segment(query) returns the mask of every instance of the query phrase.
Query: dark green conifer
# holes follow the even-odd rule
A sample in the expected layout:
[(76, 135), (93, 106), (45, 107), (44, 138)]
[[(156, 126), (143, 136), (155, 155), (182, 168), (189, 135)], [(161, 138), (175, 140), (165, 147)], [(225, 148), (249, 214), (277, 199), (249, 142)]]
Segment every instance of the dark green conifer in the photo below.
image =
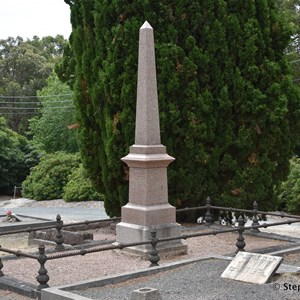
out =
[(274, 203), (273, 188), (287, 176), (291, 154), (299, 135), (299, 94), (291, 79), (284, 52), (289, 40), (290, 31), (271, 0), (247, 1), (234, 0), (164, 1), (119, 1), (83, 0), (79, 1), (68, 1), (71, 6), (73, 32), (71, 38), (71, 46), (76, 61), (75, 84), (80, 132), (81, 151), (84, 164), (99, 189), (106, 194), (105, 207), (110, 216), (120, 215), (120, 207), (127, 202), (128, 171), (120, 159), (127, 154), (134, 138), (137, 70), (138, 34), (140, 26), (147, 20), (154, 27), (162, 140), (170, 155), (177, 159), (169, 168), (169, 201), (179, 207), (199, 205), (209, 194), (215, 203), (250, 208), (254, 200), (258, 201), (261, 209), (270, 209)]

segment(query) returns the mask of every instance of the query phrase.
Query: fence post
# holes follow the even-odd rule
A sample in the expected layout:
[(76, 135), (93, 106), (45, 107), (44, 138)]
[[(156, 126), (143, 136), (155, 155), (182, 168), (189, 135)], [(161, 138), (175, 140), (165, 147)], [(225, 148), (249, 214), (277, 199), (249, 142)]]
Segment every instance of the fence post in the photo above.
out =
[(149, 254), (149, 259), (151, 263), (149, 267), (152, 267), (159, 266), (158, 262), (160, 261), (160, 256), (159, 258), (158, 252), (156, 248), (156, 247), (158, 243), (158, 239), (156, 237), (156, 231), (151, 231), (151, 243), (152, 249)]
[(49, 286), (47, 283), (49, 280), (50, 279), (47, 273), (47, 271), (44, 265), (45, 264), (47, 260), (47, 256), (45, 254), (45, 246), (43, 245), (39, 245), (38, 249), (39, 251), (39, 255), (38, 259), (37, 259), (40, 264), (40, 269), (39, 269), (37, 278), (36, 278), (39, 283), (37, 290), (40, 291), (41, 289), (48, 288)]
[[(4, 276), (4, 273), (2, 271), (3, 265), (1, 257), (0, 260), (0, 277)], [(0, 247), (1, 247), (1, 246), (0, 245)]]
[[(259, 223), (257, 217), (257, 211), (258, 205), (256, 201), (254, 201), (253, 206), (253, 217), (252, 226), (256, 226), (260, 224)], [(253, 228), (251, 230), (253, 233), (257, 233), (261, 231), (257, 228)]]
[(244, 248), (246, 244), (244, 241), (243, 233), (244, 229), (244, 220), (241, 214), (238, 219), (238, 224), (239, 228), (237, 241), (236, 244), (237, 250), (235, 251), (236, 255), (239, 251), (245, 251)]
[(61, 220), (61, 216), (58, 214), (56, 218), (57, 223), (56, 228), (57, 234), (55, 239), (56, 245), (55, 250), (60, 251), (62, 251), (66, 248), (63, 245), (64, 239), (62, 235), (61, 230), (63, 225), (63, 221)]
[(206, 206), (206, 213), (204, 219), (206, 223), (208, 226), (212, 224), (212, 218), (210, 210), (211, 205), (211, 201), (210, 197), (207, 197), (206, 202), (207, 203)]
[(17, 198), (16, 197), (16, 191), (17, 187), (15, 186), (14, 185), (14, 190), (13, 199)]

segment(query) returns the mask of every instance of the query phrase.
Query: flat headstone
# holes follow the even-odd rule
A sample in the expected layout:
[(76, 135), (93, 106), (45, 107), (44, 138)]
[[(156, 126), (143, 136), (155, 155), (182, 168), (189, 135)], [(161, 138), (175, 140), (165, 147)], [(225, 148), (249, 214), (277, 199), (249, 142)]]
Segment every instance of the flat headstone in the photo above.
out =
[(162, 300), (162, 299), (158, 290), (153, 288), (145, 287), (146, 288), (142, 288), (135, 290), (131, 293), (131, 297), (130, 300)]
[(269, 281), (269, 280), (278, 268), (280, 265), (283, 259), (282, 257), (267, 255), (253, 253), (243, 252), (240, 251), (235, 257), (222, 274), (221, 277), (250, 283), (263, 284)]

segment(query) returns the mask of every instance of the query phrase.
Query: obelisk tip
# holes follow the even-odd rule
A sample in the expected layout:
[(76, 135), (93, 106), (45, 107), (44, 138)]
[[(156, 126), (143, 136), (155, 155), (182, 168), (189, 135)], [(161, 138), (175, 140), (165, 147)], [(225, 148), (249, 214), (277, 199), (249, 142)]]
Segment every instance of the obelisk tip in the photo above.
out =
[(147, 22), (149, 21), (145, 21), (141, 28), (139, 29), (153, 29), (152, 26)]

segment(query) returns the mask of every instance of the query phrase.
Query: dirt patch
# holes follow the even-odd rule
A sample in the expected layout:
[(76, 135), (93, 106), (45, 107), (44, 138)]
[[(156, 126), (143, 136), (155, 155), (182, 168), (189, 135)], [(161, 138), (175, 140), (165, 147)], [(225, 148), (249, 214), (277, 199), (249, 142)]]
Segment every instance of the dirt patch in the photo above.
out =
[(292, 253), (294, 254), (285, 255), (283, 256), (284, 262), (284, 263), (289, 264), (296, 266), (299, 266), (300, 268), (300, 253)]
[(275, 281), (280, 283), (284, 283), (295, 284), (300, 285), (300, 273), (282, 273), (284, 274), (275, 275), (272, 279), (273, 283)]

